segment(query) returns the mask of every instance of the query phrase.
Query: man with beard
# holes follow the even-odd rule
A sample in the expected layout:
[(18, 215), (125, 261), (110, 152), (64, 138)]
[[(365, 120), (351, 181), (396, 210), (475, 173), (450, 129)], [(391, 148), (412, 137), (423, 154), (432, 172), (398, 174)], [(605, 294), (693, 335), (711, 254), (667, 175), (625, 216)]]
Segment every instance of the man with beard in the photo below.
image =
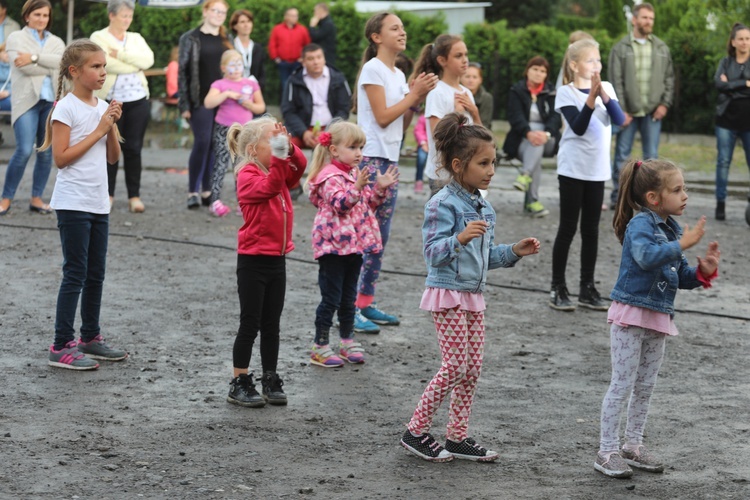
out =
[(631, 33), (623, 37), (612, 49), (609, 60), (609, 80), (613, 86), (626, 117), (624, 124), (619, 129), (619, 133), (613, 126), (613, 133), (617, 134), (616, 145), (612, 173), (613, 190), (611, 197), (611, 205), (615, 204), (617, 200), (620, 168), (630, 157), (635, 137), (636, 131), (640, 132), (643, 151), (643, 159), (657, 158), (662, 120), (673, 102), (674, 88), (674, 72), (670, 51), (666, 44), (652, 33), (655, 15), (654, 8), (651, 4), (644, 2), (634, 7), (632, 19), (633, 29)]

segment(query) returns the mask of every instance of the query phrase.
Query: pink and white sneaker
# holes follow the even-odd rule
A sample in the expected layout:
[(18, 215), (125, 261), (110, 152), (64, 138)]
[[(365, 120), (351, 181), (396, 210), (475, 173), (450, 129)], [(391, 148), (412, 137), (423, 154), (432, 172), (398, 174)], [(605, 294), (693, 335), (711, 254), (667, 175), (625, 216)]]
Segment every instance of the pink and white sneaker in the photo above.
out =
[(211, 204), (209, 208), (209, 212), (213, 215), (217, 217), (223, 217), (230, 213), (231, 209), (221, 202), (221, 200), (216, 200)]

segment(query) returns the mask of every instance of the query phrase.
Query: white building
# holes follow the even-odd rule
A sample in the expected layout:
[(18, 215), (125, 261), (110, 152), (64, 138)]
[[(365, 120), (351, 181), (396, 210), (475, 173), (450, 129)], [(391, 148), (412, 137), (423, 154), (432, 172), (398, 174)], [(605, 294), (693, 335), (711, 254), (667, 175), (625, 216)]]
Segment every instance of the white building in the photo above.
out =
[(476, 23), (481, 23), (485, 21), (485, 8), (492, 6), (490, 2), (467, 3), (459, 2), (422, 2), (400, 1), (357, 1), (355, 5), (356, 10), (361, 13), (374, 13), (395, 10), (409, 12), (424, 17), (430, 17), (442, 12), (448, 27), (448, 34), (463, 34), (465, 24)]

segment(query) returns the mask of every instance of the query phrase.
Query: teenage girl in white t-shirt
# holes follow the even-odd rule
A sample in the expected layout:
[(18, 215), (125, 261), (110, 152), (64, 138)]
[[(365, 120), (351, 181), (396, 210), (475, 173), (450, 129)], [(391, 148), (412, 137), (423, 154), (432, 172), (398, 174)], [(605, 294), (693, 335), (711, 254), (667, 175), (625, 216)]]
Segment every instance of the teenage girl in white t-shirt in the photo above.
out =
[[(437, 83), (438, 77), (432, 74), (418, 74), (408, 86), (405, 76), (396, 66), (397, 55), (405, 50), (407, 37), (402, 22), (396, 15), (385, 12), (372, 17), (366, 22), (365, 35), (369, 45), (365, 50), (355, 92), (357, 123), (365, 131), (366, 139), (361, 167), (368, 167), (370, 174), (370, 182), (375, 182), (377, 173), (383, 174), (393, 166), (397, 168), (404, 124), (411, 121), (412, 113)], [(355, 332), (377, 333), (379, 329), (374, 323), (389, 325), (399, 325), (399, 318), (379, 310), (374, 302), (375, 286), (382, 263), (383, 251), (373, 254), (365, 254), (361, 271), (356, 305), (358, 309), (355, 318)], [(387, 243), (398, 191), (398, 182), (390, 187), (385, 201), (374, 211), (380, 227), (383, 249)]]
[[(63, 255), (63, 276), (57, 299), (54, 342), (49, 351), (49, 365), (74, 370), (89, 370), (98, 368), (98, 363), (92, 358), (118, 361), (128, 357), (125, 351), (108, 346), (100, 334), (99, 316), (106, 261), (110, 204), (108, 190), (107, 163), (115, 163), (120, 155), (119, 135), (115, 124), (122, 114), (121, 103), (113, 100), (108, 104), (94, 95), (94, 91), (101, 89), (106, 77), (106, 57), (101, 47), (87, 39), (79, 39), (68, 45), (62, 57), (56, 102), (47, 124), (46, 138), (41, 150), (52, 146), (52, 155), (58, 171), (51, 202), (57, 216)], [(81, 338), (76, 342), (74, 324), (79, 297), (81, 302)], [(65, 79), (71, 81), (74, 89), (61, 99)]]
[(424, 173), (427, 177), (431, 196), (441, 189), (450, 178), (447, 172), (437, 169), (437, 153), (432, 131), (444, 116), (452, 112), (462, 113), (468, 117), (468, 123), (482, 123), (472, 92), (460, 83), (460, 79), (467, 72), (469, 63), (467, 48), (461, 37), (456, 35), (442, 34), (437, 37), (434, 43), (425, 45), (415, 65), (414, 75), (429, 72), (437, 74), (440, 80), (434, 89), (427, 94), (425, 111), (428, 145), (428, 156)]
[(597, 310), (607, 310), (608, 306), (600, 296), (594, 285), (594, 276), (598, 247), (598, 230), (604, 193), (604, 184), (611, 176), (610, 161), (611, 123), (621, 125), (625, 118), (611, 84), (600, 80), (601, 62), (597, 41), (584, 39), (570, 45), (567, 49), (564, 85), (558, 89), (554, 109), (562, 114), (565, 124), (557, 159), (560, 200), (560, 222), (553, 248), (552, 265), (552, 282), (549, 306), (556, 310), (573, 311), (576, 307), (569, 298), (565, 278), (569, 249), (577, 229), (579, 214), (581, 219), (581, 266), (578, 305)]

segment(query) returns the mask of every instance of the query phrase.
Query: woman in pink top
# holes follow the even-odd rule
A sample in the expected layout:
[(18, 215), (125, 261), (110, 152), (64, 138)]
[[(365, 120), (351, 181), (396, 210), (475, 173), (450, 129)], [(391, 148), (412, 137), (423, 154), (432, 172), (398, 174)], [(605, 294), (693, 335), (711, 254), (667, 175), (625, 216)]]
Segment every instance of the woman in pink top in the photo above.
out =
[[(314, 346), (311, 353), (311, 363), (323, 367), (337, 367), (344, 364), (342, 358), (352, 363), (364, 363), (364, 349), (354, 341), (355, 301), (360, 270), (364, 254), (382, 252), (381, 232), (373, 211), (385, 201), (389, 187), (397, 182), (398, 175), (393, 165), (383, 173), (377, 172), (374, 190), (370, 185), (368, 168), (359, 169), (365, 138), (363, 130), (351, 122), (335, 121), (319, 137), (319, 144), (315, 148), (307, 183), (310, 200), (318, 209), (313, 225), (312, 238), (314, 256), (319, 262), (319, 283), (322, 299), (316, 311)], [(341, 343), (337, 356), (329, 346), (329, 333), (336, 310), (339, 318)]]
[(426, 127), (426, 118), (423, 112), (421, 113), (414, 128), (414, 135), (417, 145), (417, 151), (416, 174), (414, 190), (416, 194), (421, 194), (423, 191), (423, 174), (427, 159), (429, 150), (428, 147), (428, 141)]
[(236, 123), (243, 124), (253, 119), (253, 114), (263, 112), (265, 105), (260, 88), (257, 80), (243, 77), (243, 62), (242, 57), (237, 50), (228, 50), (222, 54), (221, 65), (224, 78), (213, 83), (204, 101), (204, 106), (208, 109), (219, 108), (215, 117), (215, 124), (213, 132), (213, 148), (215, 156), (209, 211), (214, 216), (221, 217), (229, 213), (230, 209), (220, 201), (220, 195), (227, 169), (231, 160), (227, 144), (227, 132), (230, 126)]

